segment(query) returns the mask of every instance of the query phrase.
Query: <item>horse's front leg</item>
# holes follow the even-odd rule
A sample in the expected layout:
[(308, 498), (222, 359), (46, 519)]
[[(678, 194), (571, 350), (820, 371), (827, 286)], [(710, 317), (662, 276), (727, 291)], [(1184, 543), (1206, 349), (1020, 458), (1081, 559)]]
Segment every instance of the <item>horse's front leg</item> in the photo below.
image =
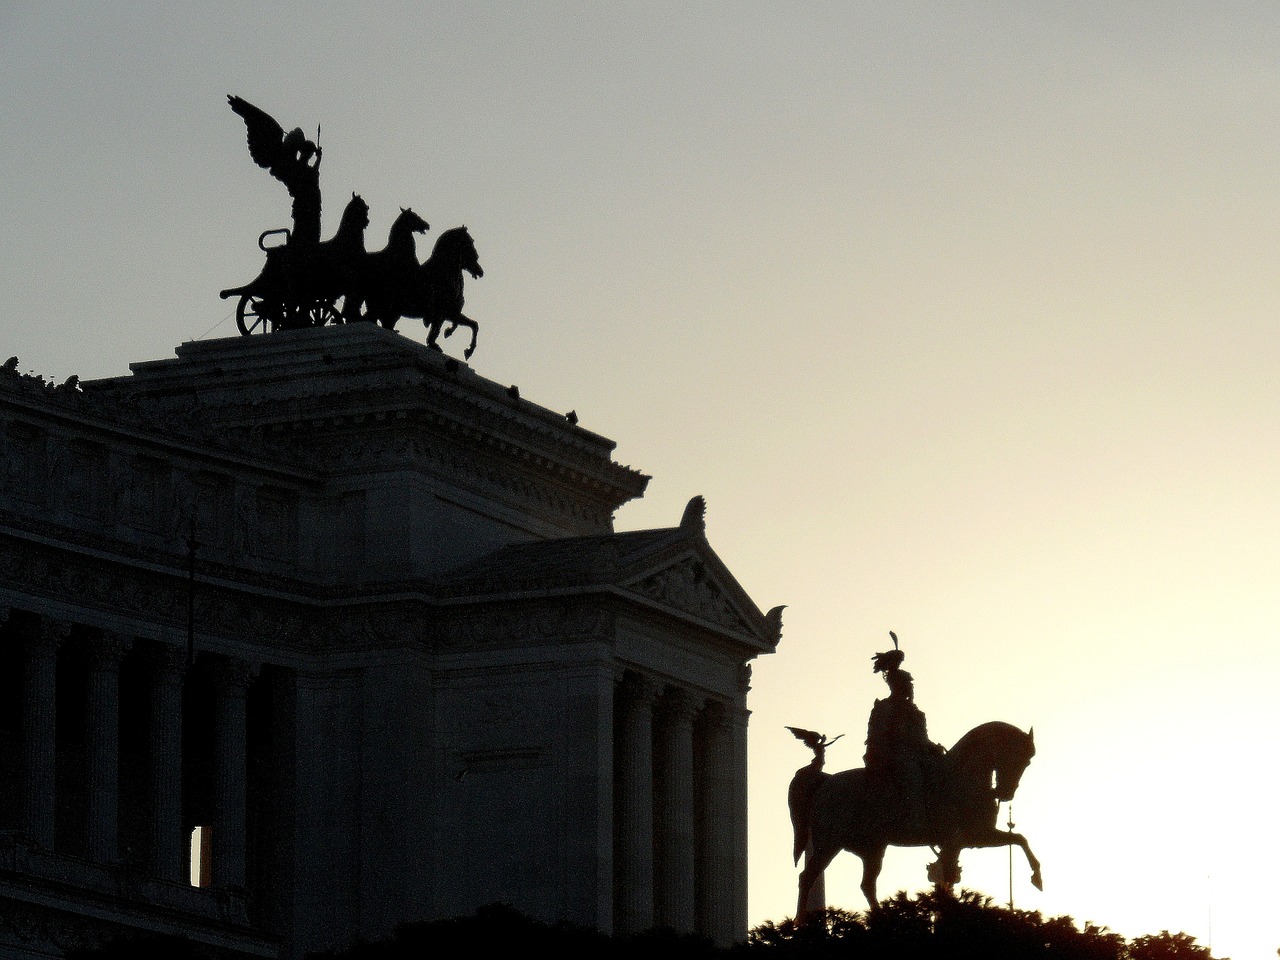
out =
[(468, 318), (459, 312), (452, 320), (449, 328), (445, 333), (446, 337), (450, 336), (455, 329), (461, 324), (470, 328), (472, 334), (470, 344), (464, 352), (464, 359), (469, 359), (475, 350), (478, 336), (478, 323)]
[(1022, 849), (1032, 871), (1031, 882), (1038, 890), (1042, 890), (1041, 864), (1032, 851), (1025, 837), (1013, 831), (1005, 831), (992, 827), (989, 832), (975, 837), (966, 837), (965, 846), (976, 848), (983, 847), (1018, 846)]
[(1008, 831), (1009, 843), (1015, 843), (1021, 847), (1032, 870), (1031, 882), (1037, 890), (1043, 890), (1041, 870), (1041, 864), (1032, 851), (1025, 837), (1020, 834)]

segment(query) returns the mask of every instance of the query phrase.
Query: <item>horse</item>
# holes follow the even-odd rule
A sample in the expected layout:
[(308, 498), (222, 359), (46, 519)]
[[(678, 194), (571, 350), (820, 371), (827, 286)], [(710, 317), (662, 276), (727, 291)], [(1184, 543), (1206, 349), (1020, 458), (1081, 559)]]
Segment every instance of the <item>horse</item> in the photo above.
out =
[[(364, 257), (364, 232), (368, 222), (368, 205), (354, 191), (334, 236), (309, 250), (298, 249), (288, 229), (268, 230), (259, 237), (259, 245), (267, 257), (263, 270), (250, 284), (220, 291), (221, 298), (242, 297), (236, 313), (241, 332), (302, 327), (351, 319), (351, 289), (360, 271)], [(265, 237), (284, 234), (287, 240), (283, 246), (267, 247)], [(337, 298), (347, 297), (341, 316), (334, 306)], [(263, 320), (270, 321), (269, 326), (262, 325)]]
[(345, 208), (335, 235), (318, 245), (314, 261), (312, 278), (318, 299), (334, 302), (340, 297), (345, 297), (340, 319), (347, 323), (358, 317), (351, 293), (357, 284), (366, 255), (364, 233), (369, 223), (368, 204), (355, 192)]
[(414, 233), (425, 233), (429, 228), (427, 222), (409, 208), (401, 208), (401, 212), (390, 228), (387, 245), (381, 250), (366, 254), (360, 266), (354, 310), (362, 302), (365, 307), (361, 320), (381, 323), (386, 328), (393, 329), (401, 314), (399, 308), (415, 280), (419, 266), (414, 237)]
[(409, 296), (400, 306), (401, 316), (421, 318), (428, 331), (427, 346), (435, 350), (441, 350), (436, 341), (446, 320), (451, 325), (444, 335), (449, 338), (459, 325), (469, 327), (472, 335), (470, 344), (463, 353), (468, 360), (474, 351), (478, 334), (478, 324), (463, 314), (463, 271), (470, 273), (475, 280), (483, 276), (474, 242), (464, 225), (443, 232), (439, 237), (429, 258), (420, 266)]
[(906, 823), (869, 780), (864, 768), (829, 774), (803, 767), (793, 779), (789, 800), (795, 832), (796, 859), (803, 849), (806, 861), (799, 880), (797, 918), (804, 918), (813, 886), (840, 850), (849, 850), (864, 861), (861, 888), (871, 910), (877, 910), (876, 882), (888, 846), (931, 846), (937, 849), (938, 861), (930, 866), (929, 878), (948, 893), (959, 879), (959, 856), (961, 849), (1018, 845), (1025, 853), (1036, 889), (1043, 889), (1040, 866), (1024, 836), (995, 827), (999, 802), (1012, 800), (1022, 775), (1035, 752), (1033, 731), (1028, 734), (1009, 724), (997, 721), (975, 727), (938, 761), (938, 788), (927, 804), (921, 824)]

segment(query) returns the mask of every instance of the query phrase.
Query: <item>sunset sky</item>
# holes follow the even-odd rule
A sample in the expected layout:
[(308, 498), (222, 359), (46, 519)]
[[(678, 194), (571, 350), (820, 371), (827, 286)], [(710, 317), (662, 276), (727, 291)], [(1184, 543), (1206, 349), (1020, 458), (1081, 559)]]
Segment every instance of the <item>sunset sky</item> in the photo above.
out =
[[(379, 247), (399, 206), (412, 206), (439, 231), (466, 223), (487, 274), (467, 287), (468, 314), (482, 324), (473, 369), (618, 441), (617, 459), (653, 475), (647, 496), (618, 513), (618, 530), (675, 525), (692, 494), (707, 496), (709, 540), (762, 609), (786, 603), (783, 644), (755, 667), (751, 705), (751, 923), (791, 915), (796, 892), (785, 793), (792, 771), (810, 757), (785, 724), (848, 735), (829, 752), (829, 770), (860, 764), (868, 709), (884, 691), (869, 662), (897, 631), (934, 739), (949, 743), (991, 718), (1035, 728), (1038, 753), (1014, 803), (1014, 817), (1045, 865), (1043, 894), (1014, 861), (1015, 904), (1106, 925), (1127, 936), (1182, 929), (1236, 960), (1273, 957), (1280, 942), (1276, 773), (1280, 727), (1280, 379), (1276, 372), (1280, 274), (1280, 7), (1274, 0), (1186, 2), (495, 3), (9, 3), (0, 4), (0, 353), (49, 378), (115, 376), (188, 340), (236, 335), (232, 306), (216, 292), (257, 275), (259, 231), (289, 223), (286, 191), (251, 162), (229, 92), (322, 139), (326, 237), (353, 190), (371, 204), (370, 248)], [(963, 884), (1008, 899), (1005, 851), (968, 851)], [(890, 851), (880, 891), (924, 889), (928, 851)], [(860, 909), (856, 860), (844, 854), (827, 875), (831, 903)]]

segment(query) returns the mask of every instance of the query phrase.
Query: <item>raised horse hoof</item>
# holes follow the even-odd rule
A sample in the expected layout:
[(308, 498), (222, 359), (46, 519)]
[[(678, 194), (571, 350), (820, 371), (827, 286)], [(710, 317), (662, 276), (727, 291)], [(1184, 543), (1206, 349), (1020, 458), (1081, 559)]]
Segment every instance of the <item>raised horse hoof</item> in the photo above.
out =
[(1043, 890), (1042, 876), (1038, 869), (1033, 872), (1031, 880), (1034, 887), (1038, 890)]

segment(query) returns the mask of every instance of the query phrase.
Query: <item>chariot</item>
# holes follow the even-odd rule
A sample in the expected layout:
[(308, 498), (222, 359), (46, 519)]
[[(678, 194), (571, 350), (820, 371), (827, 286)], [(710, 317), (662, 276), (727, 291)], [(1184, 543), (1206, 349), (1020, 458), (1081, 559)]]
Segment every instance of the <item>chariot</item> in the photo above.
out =
[[(332, 283), (326, 281), (321, 250), (301, 251), (289, 243), (289, 229), (281, 228), (263, 231), (257, 243), (266, 255), (266, 263), (258, 276), (246, 285), (222, 290), (219, 295), (224, 299), (238, 296), (236, 323), (241, 334), (246, 335), (344, 322), (336, 303), (342, 292), (335, 293)], [(272, 242), (270, 238), (282, 236), (285, 242)]]

